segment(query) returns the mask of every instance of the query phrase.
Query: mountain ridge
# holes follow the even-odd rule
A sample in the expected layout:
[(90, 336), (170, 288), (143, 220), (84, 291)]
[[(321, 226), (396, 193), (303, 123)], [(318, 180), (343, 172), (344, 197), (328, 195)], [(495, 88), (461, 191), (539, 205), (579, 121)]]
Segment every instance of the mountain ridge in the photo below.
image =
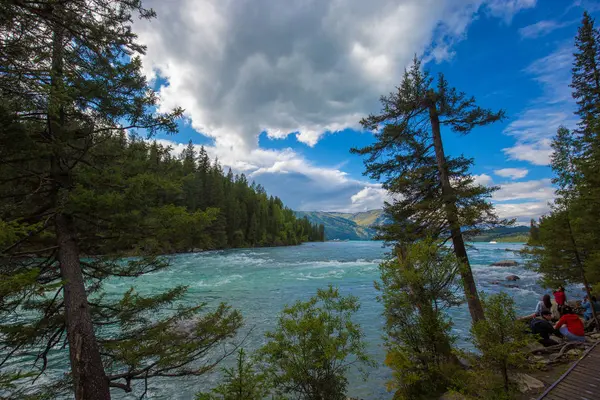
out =
[(325, 235), (327, 240), (370, 240), (374, 238), (377, 232), (375, 227), (385, 223), (387, 219), (382, 209), (376, 209), (353, 213), (330, 211), (295, 211), (296, 216), (300, 218), (307, 217), (311, 223), (323, 224), (325, 227)]
[[(325, 234), (326, 240), (371, 240), (376, 236), (377, 232), (376, 227), (389, 222), (389, 219), (381, 208), (354, 213), (331, 211), (295, 211), (296, 216), (299, 218), (307, 217), (312, 224), (323, 224), (325, 228)], [(496, 228), (484, 231), (469, 240), (475, 242), (486, 242), (494, 240), (503, 241), (526, 241), (529, 231), (529, 226), (513, 226)]]

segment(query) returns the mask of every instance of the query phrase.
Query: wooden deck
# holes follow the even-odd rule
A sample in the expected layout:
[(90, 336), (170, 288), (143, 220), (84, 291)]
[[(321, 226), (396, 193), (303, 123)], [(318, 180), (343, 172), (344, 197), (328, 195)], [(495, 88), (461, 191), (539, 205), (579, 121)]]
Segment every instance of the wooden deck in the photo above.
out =
[(541, 395), (538, 400), (600, 400), (600, 347), (597, 342), (595, 345), (587, 350), (580, 359), (573, 364), (562, 376)]

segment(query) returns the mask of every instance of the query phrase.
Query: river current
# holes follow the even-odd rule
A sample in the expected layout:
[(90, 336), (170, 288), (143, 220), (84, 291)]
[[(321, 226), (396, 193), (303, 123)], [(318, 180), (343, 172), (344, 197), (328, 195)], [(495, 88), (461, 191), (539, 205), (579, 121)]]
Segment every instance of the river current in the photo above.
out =
[[(111, 280), (106, 288), (109, 295), (119, 296), (133, 285), (142, 293), (155, 293), (177, 285), (190, 286), (184, 302), (190, 305), (206, 302), (209, 307), (225, 301), (242, 312), (245, 322), (242, 334), (249, 332), (243, 347), (250, 353), (263, 343), (264, 332), (274, 327), (278, 314), (285, 304), (307, 299), (316, 293), (317, 288), (323, 288), (330, 284), (338, 287), (343, 295), (353, 294), (360, 299), (361, 307), (354, 320), (362, 325), (369, 351), (380, 367), (371, 369), (369, 378), (364, 382), (355, 371), (349, 374), (350, 386), (349, 395), (365, 399), (388, 399), (392, 396), (384, 389), (391, 372), (382, 363), (385, 356), (382, 344), (383, 325), (382, 308), (373, 285), (379, 277), (378, 266), (390, 249), (383, 247), (381, 242), (344, 242), (307, 243), (299, 246), (273, 248), (245, 249), (174, 255), (171, 259), (172, 266), (168, 269), (133, 280)], [(537, 283), (537, 274), (523, 268), (519, 254), (513, 251), (523, 248), (521, 244), (503, 243), (475, 243), (468, 251), (479, 290), (488, 293), (495, 293), (504, 290), (514, 298), (520, 315), (532, 312), (544, 291)], [(149, 381), (148, 399), (193, 399), (196, 392), (213, 387), (218, 381), (218, 372), (198, 378), (179, 378)], [(450, 311), (459, 343), (465, 345), (471, 320), (465, 304)], [(504, 259), (517, 260), (520, 265), (515, 267), (491, 267), (491, 263)], [(50, 373), (64, 371), (65, 364), (55, 358)], [(513, 273), (521, 278), (518, 282), (506, 282), (505, 278)], [(133, 398), (119, 391), (114, 391), (113, 398)], [(519, 287), (506, 287), (510, 283)]]

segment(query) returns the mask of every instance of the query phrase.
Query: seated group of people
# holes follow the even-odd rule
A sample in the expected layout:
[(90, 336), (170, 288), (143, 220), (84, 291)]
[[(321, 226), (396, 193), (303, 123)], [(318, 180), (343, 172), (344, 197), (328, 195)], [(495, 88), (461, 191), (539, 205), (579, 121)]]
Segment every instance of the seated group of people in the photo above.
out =
[[(563, 287), (560, 287), (554, 294), (556, 305), (557, 319), (553, 313), (553, 305), (551, 301), (550, 295), (546, 294), (537, 305), (533, 318), (530, 323), (531, 332), (540, 336), (539, 343), (547, 347), (560, 344), (549, 337), (552, 335), (571, 341), (585, 342), (584, 323), (571, 307), (566, 304), (566, 295)], [(592, 305), (595, 311), (600, 312), (600, 304), (593, 295), (589, 300), (586, 295), (581, 305), (584, 310), (584, 318), (586, 321), (592, 319)], [(551, 321), (559, 319), (554, 325)]]

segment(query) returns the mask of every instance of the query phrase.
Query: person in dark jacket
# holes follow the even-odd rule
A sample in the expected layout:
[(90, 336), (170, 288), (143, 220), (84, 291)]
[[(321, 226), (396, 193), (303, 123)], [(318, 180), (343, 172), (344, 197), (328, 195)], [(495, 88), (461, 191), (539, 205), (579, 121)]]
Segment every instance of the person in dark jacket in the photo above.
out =
[(540, 336), (539, 343), (546, 347), (557, 345), (560, 343), (550, 338), (550, 335), (555, 335), (559, 337), (563, 336), (556, 330), (551, 322), (552, 320), (552, 313), (546, 309), (541, 312), (541, 316), (534, 318), (530, 323), (530, 328), (533, 334), (536, 334)]

